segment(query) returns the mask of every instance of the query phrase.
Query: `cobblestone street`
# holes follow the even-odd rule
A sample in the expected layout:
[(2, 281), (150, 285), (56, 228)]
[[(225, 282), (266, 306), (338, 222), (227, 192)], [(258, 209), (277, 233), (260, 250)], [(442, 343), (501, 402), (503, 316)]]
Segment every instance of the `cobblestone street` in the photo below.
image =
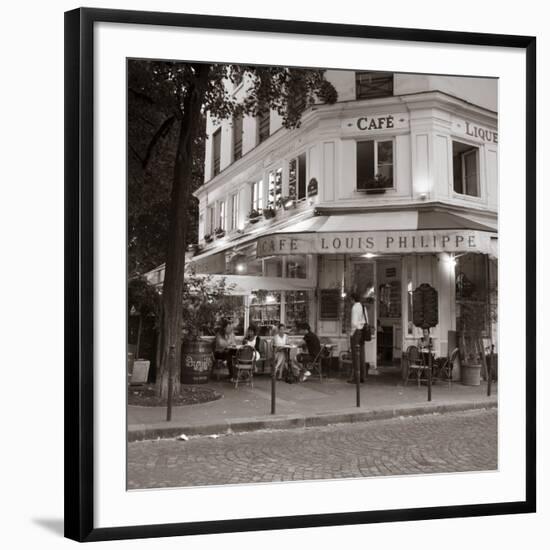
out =
[(383, 420), (363, 423), (334, 425), (326, 427), (237, 434), (217, 438), (199, 437), (184, 441), (168, 440), (136, 442), (128, 445), (128, 489), (163, 487), (209, 485), (376, 476), (488, 470), (497, 469), (497, 411), (493, 409)]

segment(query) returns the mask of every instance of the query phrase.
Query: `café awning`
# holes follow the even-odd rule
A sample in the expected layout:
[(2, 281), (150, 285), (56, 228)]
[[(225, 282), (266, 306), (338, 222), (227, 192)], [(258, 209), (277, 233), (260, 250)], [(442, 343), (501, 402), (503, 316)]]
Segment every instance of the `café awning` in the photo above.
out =
[(469, 252), (484, 253), (496, 257), (496, 228), (467, 217), (444, 211), (420, 211), (409, 210), (403, 211), (363, 213), (357, 214), (315, 216), (271, 234), (259, 237), (257, 241), (257, 257), (262, 258), (276, 255), (299, 254), (367, 254), (439, 253), (444, 252), (459, 254)]

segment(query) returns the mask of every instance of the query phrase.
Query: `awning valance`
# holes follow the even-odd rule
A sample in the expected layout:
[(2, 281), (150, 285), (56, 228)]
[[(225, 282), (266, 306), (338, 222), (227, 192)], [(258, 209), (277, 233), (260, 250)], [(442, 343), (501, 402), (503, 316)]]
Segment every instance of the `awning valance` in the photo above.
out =
[(439, 253), (443, 252), (458, 253), (474, 252), (495, 255), (496, 228), (454, 214), (443, 212), (402, 211), (404, 212), (380, 212), (364, 214), (317, 216), (281, 230), (270, 235), (259, 237), (257, 243), (257, 257), (293, 254), (366, 254)]

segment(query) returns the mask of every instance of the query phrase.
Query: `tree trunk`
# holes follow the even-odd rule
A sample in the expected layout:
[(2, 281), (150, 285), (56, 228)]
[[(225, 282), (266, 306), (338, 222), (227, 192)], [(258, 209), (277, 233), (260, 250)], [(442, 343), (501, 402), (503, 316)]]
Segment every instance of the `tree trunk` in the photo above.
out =
[(140, 358), (140, 348), (142, 332), (142, 315), (140, 312), (139, 316), (136, 345), (135, 358), (138, 359)]
[(163, 291), (163, 305), (160, 326), (162, 333), (162, 350), (160, 367), (156, 384), (158, 394), (162, 397), (167, 397), (170, 372), (168, 359), (170, 347), (175, 346), (176, 355), (173, 367), (173, 394), (179, 393), (180, 383), (182, 297), (184, 278), (186, 239), (185, 231), (190, 193), (194, 143), (200, 131), (200, 122), (201, 110), (207, 86), (210, 67), (205, 64), (194, 65), (195, 78), (185, 91), (183, 106), (183, 113), (180, 129), (174, 171), (169, 218), (169, 229)]

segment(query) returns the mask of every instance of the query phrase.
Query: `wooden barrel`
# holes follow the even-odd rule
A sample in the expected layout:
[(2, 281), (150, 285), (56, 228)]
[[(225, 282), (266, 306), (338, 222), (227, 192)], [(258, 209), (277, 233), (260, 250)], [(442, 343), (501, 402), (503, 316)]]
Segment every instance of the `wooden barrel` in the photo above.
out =
[(181, 366), (181, 382), (184, 384), (203, 384), (208, 382), (211, 372), (213, 363), (212, 352), (212, 346), (211, 342), (205, 341), (193, 341), (182, 343)]
[(461, 382), (463, 385), (474, 386), (479, 386), (481, 377), (480, 374), (481, 369), (481, 365), (461, 365)]

